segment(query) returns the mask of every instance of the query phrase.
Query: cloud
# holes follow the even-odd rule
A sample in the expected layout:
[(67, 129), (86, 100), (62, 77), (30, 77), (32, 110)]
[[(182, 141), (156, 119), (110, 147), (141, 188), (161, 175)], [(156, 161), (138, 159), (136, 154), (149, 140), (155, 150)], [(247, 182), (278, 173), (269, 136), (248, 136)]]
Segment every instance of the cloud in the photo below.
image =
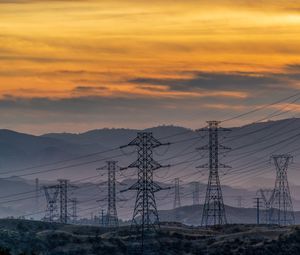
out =
[(81, 62), (84, 60), (80, 59), (63, 58), (51, 57), (41, 57), (31, 56), (13, 55), (0, 55), (1, 62), (6, 60), (9, 61), (25, 61), (41, 63), (47, 63), (64, 62)]
[(285, 66), (285, 70), (287, 70), (289, 72), (296, 73), (300, 73), (300, 64), (290, 64)]
[(96, 94), (94, 93), (99, 94), (97, 93), (102, 92), (108, 90), (108, 88), (104, 86), (78, 86), (74, 88), (72, 92), (75, 93), (77, 93), (81, 95), (88, 93), (86, 94)]
[(222, 73), (194, 72), (193, 78), (175, 79), (138, 78), (128, 81), (130, 82), (138, 84), (164, 85), (168, 86), (169, 90), (182, 91), (212, 90), (235, 91), (245, 91), (261, 89), (267, 90), (268, 89), (280, 88), (282, 84), (282, 77), (276, 74), (266, 74), (244, 73)]

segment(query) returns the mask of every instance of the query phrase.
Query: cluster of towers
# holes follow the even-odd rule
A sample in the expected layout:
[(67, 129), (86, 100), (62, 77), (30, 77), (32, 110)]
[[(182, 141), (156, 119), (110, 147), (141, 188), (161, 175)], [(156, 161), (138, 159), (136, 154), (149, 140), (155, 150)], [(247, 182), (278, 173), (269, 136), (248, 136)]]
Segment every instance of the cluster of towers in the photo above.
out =
[(69, 180), (65, 179), (59, 179), (57, 184), (45, 186), (43, 188), (45, 194), (46, 200), (46, 213), (43, 219), (44, 221), (51, 222), (69, 223), (76, 222), (77, 216), (77, 199), (72, 197), (70, 191), (77, 187), (70, 184)]
[[(108, 228), (115, 229), (119, 226), (119, 222), (116, 205), (117, 200), (116, 183), (116, 171), (122, 171), (129, 168), (133, 168), (137, 169), (137, 181), (127, 189), (120, 192), (130, 191), (136, 191), (136, 198), (133, 213), (131, 229), (135, 234), (138, 245), (133, 246), (134, 251), (140, 250), (139, 254), (151, 254), (154, 248), (149, 245), (149, 241), (160, 228), (159, 219), (155, 195), (159, 191), (172, 188), (170, 187), (162, 187), (154, 181), (154, 172), (161, 168), (170, 167), (170, 165), (162, 165), (154, 159), (154, 150), (160, 146), (169, 145), (169, 143), (162, 143), (154, 137), (151, 132), (139, 132), (136, 138), (132, 140), (129, 144), (120, 147), (121, 149), (127, 147), (135, 147), (137, 154), (137, 159), (126, 167), (119, 167), (116, 161), (107, 161), (105, 166), (97, 169), (107, 171), (107, 210), (105, 216), (102, 210), (102, 225)], [(220, 122), (216, 121), (209, 121), (207, 128), (198, 130), (198, 132), (208, 132), (208, 144), (197, 149), (200, 151), (207, 150), (209, 156), (208, 163), (197, 167), (208, 169), (209, 174), (202, 214), (201, 225), (207, 227), (227, 224), (228, 220), (226, 214), (219, 174), (220, 168), (231, 168), (222, 163), (219, 156), (221, 151), (226, 151), (231, 149), (219, 143), (219, 138), (220, 132), (226, 132), (230, 130), (219, 127)], [(295, 223), (293, 211), (293, 206), (288, 183), (287, 172), (288, 166), (292, 159), (291, 155), (286, 154), (282, 155), (273, 155), (272, 158), (276, 168), (276, 176), (275, 187), (271, 190), (261, 189), (257, 198), (258, 224), (259, 222), (261, 201), (264, 203), (265, 222), (269, 224), (287, 225)], [(70, 223), (76, 222), (77, 216), (77, 199), (72, 197), (71, 189), (77, 188), (65, 179), (60, 179), (57, 184), (49, 185), (43, 187), (47, 203), (46, 215), (44, 216), (44, 220), (50, 222)], [(181, 207), (180, 192), (180, 179), (175, 177), (174, 184), (174, 209)], [(193, 205), (200, 205), (200, 186), (199, 182), (193, 182), (192, 185), (193, 190), (192, 195)], [(238, 203), (241, 208), (243, 198), (239, 196)], [(36, 185), (39, 185), (37, 180)]]
[[(102, 217), (103, 225), (110, 228), (117, 228), (119, 223), (116, 206), (116, 171), (131, 168), (137, 168), (137, 182), (126, 190), (134, 190), (137, 192), (134, 210), (133, 214), (132, 225), (141, 230), (144, 237), (146, 231), (157, 228), (159, 222), (159, 218), (156, 205), (155, 193), (163, 189), (153, 179), (153, 175), (154, 171), (160, 168), (169, 166), (163, 166), (154, 160), (153, 155), (153, 149), (169, 143), (162, 143), (153, 137), (152, 132), (140, 132), (135, 139), (126, 145), (119, 148), (131, 146), (137, 147), (137, 160), (125, 168), (121, 168), (117, 165), (117, 161), (107, 161), (105, 166), (96, 170), (107, 170), (107, 209), (106, 214)], [(209, 170), (209, 175), (203, 208), (201, 226), (210, 226), (227, 224), (227, 220), (223, 198), (219, 174), (220, 168), (231, 168), (220, 162), (219, 157), (220, 152), (226, 150), (231, 150), (219, 142), (220, 132), (226, 132), (231, 130), (219, 127), (220, 122), (216, 121), (208, 121), (208, 127), (197, 131), (208, 133), (208, 144), (196, 149), (200, 151), (207, 150), (209, 155), (209, 162), (197, 168), (205, 168)], [(264, 213), (264, 223), (271, 224), (287, 225), (295, 223), (292, 201), (289, 188), (287, 174), (288, 167), (292, 160), (292, 156), (288, 154), (273, 155), (272, 159), (276, 168), (276, 179), (274, 189), (259, 189), (256, 204), (258, 209), (262, 209)], [(44, 221), (53, 222), (69, 223), (76, 222), (77, 216), (77, 208), (78, 200), (72, 196), (70, 190), (77, 188), (65, 179), (59, 179), (57, 184), (48, 185), (43, 187), (47, 204), (46, 213), (44, 217)], [(174, 178), (174, 209), (181, 206), (180, 193), (180, 182), (179, 178)], [(192, 182), (193, 192), (193, 205), (200, 205), (200, 189), (199, 182)], [(36, 203), (38, 204), (39, 194), (40, 190), (38, 180), (36, 178)], [(241, 208), (243, 198), (239, 197), (238, 203)], [(258, 210), (258, 219), (260, 215), (260, 210)]]

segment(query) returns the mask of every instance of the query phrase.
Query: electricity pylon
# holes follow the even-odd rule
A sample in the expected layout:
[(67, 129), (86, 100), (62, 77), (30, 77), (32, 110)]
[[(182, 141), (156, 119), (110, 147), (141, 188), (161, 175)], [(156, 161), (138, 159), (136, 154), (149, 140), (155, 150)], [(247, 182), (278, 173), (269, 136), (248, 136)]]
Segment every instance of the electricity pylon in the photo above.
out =
[(291, 161), (293, 157), (288, 154), (284, 154), (280, 155), (273, 155), (272, 158), (274, 162), (276, 169), (276, 178), (274, 192), (272, 200), (270, 220), (272, 224), (276, 224), (284, 226), (289, 225), (293, 225), (295, 222), (293, 207), (288, 181), (287, 174), (288, 166)]
[(57, 185), (52, 185), (50, 186), (45, 186), (43, 187), (45, 194), (47, 205), (46, 209), (46, 213), (43, 219), (45, 221), (50, 222), (54, 222), (58, 221), (58, 208), (57, 203), (59, 191), (59, 186)]
[(108, 179), (107, 183), (108, 187), (108, 205), (106, 217), (105, 222), (105, 226), (111, 228), (117, 228), (119, 224), (118, 223), (118, 219), (116, 205), (116, 177), (117, 161), (107, 161), (105, 167), (99, 168), (96, 170), (101, 170), (106, 169), (108, 173)]
[(136, 229), (141, 238), (141, 246), (138, 252), (140, 254), (147, 254), (151, 248), (145, 242), (145, 238), (150, 237), (150, 235), (155, 233), (159, 228), (159, 217), (156, 204), (155, 193), (163, 189), (163, 188), (153, 181), (153, 172), (158, 169), (166, 166), (161, 165), (153, 159), (153, 149), (163, 145), (168, 145), (168, 143), (164, 144), (154, 138), (152, 132), (139, 132), (136, 138), (127, 145), (121, 147), (121, 149), (129, 146), (133, 146), (137, 147), (138, 159), (127, 167), (120, 170), (123, 170), (129, 168), (138, 168), (138, 181), (126, 190), (136, 190), (137, 192), (131, 227)]
[(68, 221), (68, 187), (69, 181), (65, 179), (60, 179), (58, 180), (59, 184), (59, 190), (60, 208), (60, 223), (67, 223)]
[(36, 207), (37, 211), (39, 211), (39, 207), (40, 207), (39, 203), (40, 191), (39, 179), (37, 177), (35, 180), (35, 199)]
[(65, 179), (60, 179), (58, 180), (59, 194), (59, 202), (60, 206), (59, 211), (59, 222), (62, 223), (66, 224), (72, 216), (68, 211), (69, 211), (69, 205), (72, 199), (69, 198), (70, 187), (71, 188), (76, 188), (76, 186), (70, 184), (69, 180)]
[(77, 208), (78, 200), (75, 198), (74, 198), (70, 200), (71, 204), (71, 211), (72, 223), (74, 223), (74, 225), (77, 221)]
[(181, 207), (180, 191), (180, 180), (179, 178), (175, 178), (174, 181), (174, 192), (175, 190), (174, 203), (173, 208), (175, 209), (179, 207)]
[(229, 129), (221, 128), (219, 127), (220, 121), (208, 121), (208, 128), (202, 129), (198, 131), (207, 131), (209, 136), (209, 144), (205, 146), (198, 148), (198, 150), (209, 150), (209, 163), (198, 167), (199, 168), (209, 168), (209, 177), (207, 187), (205, 202), (203, 207), (203, 211), (201, 225), (204, 226), (211, 226), (227, 224), (227, 220), (225, 210), (222, 193), (220, 181), (219, 176), (219, 169), (222, 168), (230, 168), (230, 167), (219, 162), (219, 154), (220, 150), (230, 150), (230, 148), (224, 146), (219, 143), (219, 131), (230, 131)]
[(236, 199), (237, 203), (237, 207), (239, 208), (242, 208), (244, 199), (240, 194), (239, 197), (238, 195)]
[(254, 206), (256, 209), (256, 224), (259, 225), (260, 223), (260, 213), (261, 201), (261, 197), (255, 197), (254, 200), (254, 205), (256, 206)]
[(199, 205), (200, 203), (200, 183), (198, 182), (193, 182), (191, 183), (193, 192), (192, 194), (193, 198), (193, 205)]
[(265, 214), (265, 224), (270, 224), (271, 208), (272, 201), (274, 197), (274, 189), (260, 189), (257, 191), (257, 195), (259, 193), (263, 202)]

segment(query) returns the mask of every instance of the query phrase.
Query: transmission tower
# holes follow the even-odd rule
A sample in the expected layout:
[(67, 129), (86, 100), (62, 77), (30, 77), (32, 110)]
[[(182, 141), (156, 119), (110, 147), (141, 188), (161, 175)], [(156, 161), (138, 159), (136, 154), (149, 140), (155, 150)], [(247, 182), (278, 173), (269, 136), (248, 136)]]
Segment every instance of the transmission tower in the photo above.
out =
[(272, 200), (270, 220), (272, 224), (276, 224), (285, 226), (288, 225), (293, 225), (295, 222), (293, 207), (288, 181), (287, 174), (288, 166), (291, 161), (293, 157), (287, 153), (282, 155), (273, 155), (272, 158), (274, 162), (276, 169), (276, 178), (274, 192)]
[(193, 193), (192, 192), (193, 198), (193, 205), (199, 205), (200, 203), (200, 183), (198, 182), (192, 182), (191, 185), (192, 185)]
[(174, 204), (173, 208), (175, 209), (179, 207), (181, 207), (180, 191), (180, 180), (179, 178), (175, 178), (174, 181), (174, 189), (175, 191)]
[[(160, 142), (154, 138), (152, 132), (139, 132), (136, 138), (127, 145), (120, 148), (123, 148), (129, 146), (136, 146), (138, 151), (138, 159), (126, 168), (138, 168), (138, 181), (126, 190), (136, 190), (137, 192), (136, 199), (131, 227), (136, 229), (141, 236), (141, 249), (140, 254), (146, 254), (147, 247), (145, 245), (145, 237), (149, 237), (159, 229), (159, 219), (155, 197), (155, 193), (163, 189), (153, 180), (153, 172), (162, 167), (167, 167), (161, 165), (153, 159), (153, 149), (163, 145), (168, 145)], [(120, 170), (126, 169), (125, 167)]]
[(78, 222), (77, 221), (77, 208), (78, 200), (75, 198), (74, 198), (70, 200), (71, 204), (71, 210), (72, 214), (71, 215), (73, 224), (74, 223)]
[(64, 179), (60, 179), (59, 181), (58, 179), (59, 185), (59, 189), (60, 207), (60, 223), (67, 223), (68, 219), (68, 180)]
[(207, 187), (205, 202), (203, 207), (203, 211), (201, 225), (204, 226), (211, 226), (227, 224), (227, 221), (225, 211), (220, 181), (219, 176), (219, 169), (222, 168), (230, 168), (230, 167), (220, 163), (219, 160), (219, 152), (222, 150), (230, 150), (230, 148), (224, 146), (219, 143), (219, 131), (229, 131), (229, 129), (219, 128), (219, 121), (208, 121), (208, 128), (202, 129), (199, 131), (207, 131), (209, 136), (209, 144), (205, 146), (198, 148), (198, 150), (209, 150), (209, 163), (198, 167), (199, 168), (209, 168), (209, 177)]
[(106, 217), (105, 222), (105, 226), (111, 228), (117, 228), (118, 226), (118, 219), (116, 205), (116, 177), (117, 161), (108, 161), (106, 162), (107, 166), (103, 167), (96, 170), (101, 170), (106, 169), (108, 172), (108, 183), (107, 181), (108, 187), (108, 205)]
[(261, 201), (261, 197), (255, 197), (254, 199), (254, 203), (256, 210), (256, 222), (258, 226), (260, 223), (260, 213)]
[(52, 185), (50, 186), (45, 186), (43, 187), (45, 194), (46, 200), (47, 202), (46, 213), (43, 219), (44, 221), (51, 222), (56, 222), (58, 219), (58, 208), (57, 203), (59, 191), (59, 186), (57, 185)]
[(238, 208), (242, 208), (244, 199), (242, 196), (237, 196), (236, 200), (237, 204), (237, 206)]
[(37, 177), (35, 180), (35, 198), (36, 208), (38, 212), (39, 210), (39, 206), (40, 208), (39, 204), (40, 190), (39, 180)]
[(274, 190), (272, 189), (261, 189), (257, 191), (257, 194), (260, 194), (261, 198), (263, 202), (265, 215), (265, 224), (270, 224), (271, 210), (271, 206), (274, 195)]

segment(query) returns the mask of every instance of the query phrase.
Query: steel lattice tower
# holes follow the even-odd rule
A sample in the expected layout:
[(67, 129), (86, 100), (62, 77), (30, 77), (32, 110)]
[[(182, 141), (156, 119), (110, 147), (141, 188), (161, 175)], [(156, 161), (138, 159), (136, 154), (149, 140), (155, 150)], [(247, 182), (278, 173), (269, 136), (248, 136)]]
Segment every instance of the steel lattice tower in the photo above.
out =
[(287, 153), (282, 155), (273, 155), (272, 158), (274, 162), (276, 169), (276, 178), (274, 192), (272, 199), (271, 210), (270, 220), (272, 224), (276, 224), (285, 226), (286, 225), (293, 225), (295, 222), (293, 207), (288, 181), (287, 174), (288, 166), (291, 161), (293, 157)]
[(57, 203), (59, 191), (59, 186), (57, 185), (52, 185), (50, 186), (45, 186), (43, 187), (45, 194), (46, 200), (47, 202), (46, 213), (43, 219), (44, 221), (51, 222), (56, 222), (58, 219), (58, 208)]
[(180, 180), (179, 178), (175, 178), (174, 181), (174, 188), (175, 192), (174, 203), (173, 208), (175, 209), (179, 207), (181, 207), (180, 191)]
[(75, 198), (74, 198), (70, 200), (71, 204), (71, 209), (72, 215), (71, 214), (72, 219), (72, 222), (75, 223), (76, 223), (77, 219), (77, 208), (78, 200)]
[(207, 187), (205, 202), (203, 207), (203, 211), (201, 225), (204, 226), (211, 226), (227, 224), (227, 220), (225, 210), (222, 193), (220, 181), (219, 176), (219, 168), (229, 168), (229, 166), (224, 165), (219, 162), (219, 154), (220, 150), (229, 150), (230, 148), (224, 146), (219, 143), (219, 131), (229, 131), (229, 129), (219, 128), (220, 121), (208, 121), (208, 128), (202, 129), (199, 131), (208, 131), (209, 137), (209, 144), (197, 149), (200, 150), (209, 150), (209, 163), (197, 168), (209, 168), (209, 177)]
[(136, 138), (127, 145), (120, 148), (123, 148), (129, 146), (136, 146), (138, 151), (138, 159), (127, 167), (120, 170), (128, 168), (138, 168), (138, 181), (126, 190), (137, 190), (136, 199), (132, 221), (132, 229), (135, 228), (141, 236), (141, 249), (140, 254), (144, 254), (147, 249), (145, 241), (145, 237), (149, 236), (159, 229), (159, 217), (156, 204), (155, 193), (163, 189), (153, 180), (153, 171), (165, 166), (161, 165), (153, 159), (153, 149), (163, 145), (168, 145), (160, 142), (154, 138), (152, 132), (139, 132)]
[(40, 190), (39, 180), (37, 177), (35, 180), (35, 198), (36, 208), (38, 212), (39, 210), (39, 206), (40, 208), (39, 204)]
[(243, 197), (239, 195), (239, 197), (238, 195), (236, 199), (237, 205), (238, 208), (242, 208), (244, 199)]
[(270, 224), (271, 210), (271, 204), (273, 199), (274, 193), (274, 189), (261, 189), (257, 191), (257, 194), (260, 194), (261, 198), (263, 202), (265, 213), (265, 224)]
[(192, 182), (191, 185), (192, 185), (193, 193), (192, 192), (193, 198), (193, 205), (199, 205), (200, 203), (200, 183), (198, 182)]
[(108, 161), (106, 162), (107, 166), (103, 167), (96, 170), (101, 170), (106, 169), (108, 172), (108, 179), (107, 183), (108, 187), (108, 205), (106, 217), (105, 222), (105, 226), (111, 228), (117, 228), (119, 224), (118, 219), (116, 205), (116, 179), (117, 161)]
[(67, 223), (68, 221), (68, 191), (69, 181), (65, 179), (60, 179), (59, 181), (58, 179), (59, 185), (59, 190), (60, 208), (60, 219), (59, 217), (60, 223)]

